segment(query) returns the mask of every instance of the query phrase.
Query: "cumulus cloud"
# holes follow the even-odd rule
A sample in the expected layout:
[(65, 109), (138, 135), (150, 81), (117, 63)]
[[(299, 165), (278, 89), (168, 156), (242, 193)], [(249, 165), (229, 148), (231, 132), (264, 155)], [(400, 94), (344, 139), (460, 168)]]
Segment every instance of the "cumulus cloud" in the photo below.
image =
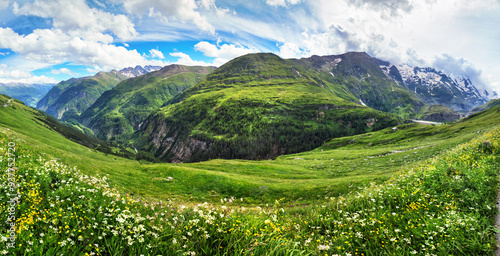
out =
[(299, 3), (300, 3), (301, 0), (266, 0), (266, 3), (271, 6), (277, 6), (286, 7), (291, 5), (295, 5)]
[(150, 52), (150, 56), (153, 58), (165, 59), (163, 58), (165, 58), (162, 52), (158, 50), (154, 49), (152, 49), (148, 52)]
[(198, 61), (192, 60), (190, 56), (182, 52), (174, 52), (169, 54), (174, 57), (178, 57), (178, 60), (174, 63), (182, 65), (195, 66), (211, 66), (211, 64), (202, 61)]
[(246, 54), (258, 52), (258, 49), (252, 48), (248, 48), (238, 44), (223, 44), (220, 46), (215, 45), (205, 41), (203, 41), (198, 43), (194, 46), (196, 50), (202, 52), (205, 56), (210, 57), (214, 57), (213, 65), (220, 66), (232, 59)]
[(47, 1), (35, 0), (35, 3), (27, 3), (21, 6), (14, 2), (13, 10), (16, 15), (32, 15), (44, 18), (51, 18), (54, 28), (59, 29), (69, 34), (87, 39), (98, 40), (104, 42), (111, 43), (113, 38), (104, 34), (106, 32), (111, 32), (119, 38), (126, 40), (134, 38), (137, 34), (133, 23), (124, 15), (116, 15), (93, 8), (90, 8), (85, 2), (85, 0), (74, 0), (70, 1), (62, 0)]
[(392, 15), (396, 15), (402, 12), (409, 13), (413, 8), (413, 4), (408, 0), (348, 0), (349, 3), (354, 5), (358, 7), (364, 7), (371, 8), (376, 10), (381, 11), (382, 15), (388, 13)]
[(14, 83), (12, 82), (21, 83), (39, 84), (50, 83), (56, 83), (57, 81), (53, 78), (48, 77), (44, 76), (34, 76), (28, 72), (20, 70), (12, 70), (11, 68), (4, 64), (0, 64), (0, 83)]
[(58, 74), (66, 74), (70, 75), (74, 73), (73, 72), (67, 68), (61, 68), (59, 69), (54, 69), (51, 71), (52, 73), (57, 75)]
[(142, 57), (136, 50), (128, 50), (124, 47), (87, 40), (69, 35), (58, 29), (50, 29), (36, 30), (32, 33), (28, 35), (20, 35), (9, 28), (0, 28), (0, 48), (7, 48), (22, 55), (26, 59), (51, 64), (57, 64), (67, 62), (71, 62), (75, 64), (87, 65), (92, 66), (96, 65), (108, 68), (120, 68), (144, 64), (148, 61)]
[(193, 23), (202, 30), (214, 34), (216, 29), (208, 22), (206, 17), (203, 16), (196, 10), (202, 7), (211, 9), (215, 7), (215, 2), (206, 0), (200, 2), (199, 6), (195, 0), (117, 0), (123, 4), (124, 8), (129, 14), (133, 14), (139, 16), (147, 15), (158, 20), (166, 23), (171, 19), (183, 22), (189, 22)]
[(308, 52), (301, 49), (299, 47), (296, 43), (285, 42), (284, 44), (277, 46), (279, 47), (279, 51), (278, 55), (283, 58), (298, 58), (305, 57), (310, 54)]

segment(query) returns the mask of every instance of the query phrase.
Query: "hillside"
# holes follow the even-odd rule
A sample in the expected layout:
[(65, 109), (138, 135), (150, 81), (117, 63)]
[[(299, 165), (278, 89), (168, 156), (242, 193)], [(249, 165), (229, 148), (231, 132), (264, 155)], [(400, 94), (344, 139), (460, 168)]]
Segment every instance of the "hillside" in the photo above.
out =
[(37, 108), (59, 119), (66, 117), (73, 117), (77, 116), (90, 106), (100, 97), (103, 92), (112, 88), (122, 81), (129, 78), (114, 70), (110, 72), (100, 72), (93, 77), (74, 78), (61, 82), (52, 88), (37, 104)]
[(254, 159), (271, 158), (279, 155), (309, 150), (321, 145), (325, 139), (376, 130), (397, 124), (398, 120), (390, 115), (341, 98), (331, 89), (334, 85), (326, 85), (328, 81), (317, 80), (316, 71), (290, 60), (284, 60), (273, 54), (252, 54), (237, 58), (220, 67), (197, 85), (176, 97), (165, 106), (147, 118), (139, 133), (134, 134), (138, 140), (137, 147), (154, 153), (157, 158), (170, 161), (198, 161), (213, 158), (237, 158)]
[[(15, 255), (30, 252), (42, 255), (53, 255), (56, 251), (71, 255), (75, 251), (107, 255), (137, 255), (151, 253), (172, 256), (180, 252), (213, 255), (287, 255), (292, 252), (304, 255), (358, 254), (371, 255), (380, 252), (401, 252), (407, 255), (430, 252), (439, 255), (490, 255), (494, 249), (494, 226), (500, 132), (497, 128), (500, 108), (494, 108), (457, 123), (434, 126), (403, 124), (395, 131), (390, 128), (375, 132), (330, 140), (320, 148), (299, 154), (282, 156), (270, 161), (218, 160), (187, 164), (153, 164), (128, 160), (94, 151), (68, 140), (35, 118), (38, 112), (12, 100), (0, 113), (0, 153), (13, 152), (7, 148), (14, 141), (19, 180), (19, 193), (23, 198), (17, 210), (21, 217), (16, 220), (18, 231), (16, 242), (24, 246), (8, 250)], [(0, 216), (6, 220), (8, 198), (0, 197)], [(1, 168), (6, 169), (8, 164), (7, 160), (0, 162)], [(10, 99), (0, 95), (0, 105)], [(490, 141), (492, 146), (483, 146), (485, 141)], [(7, 182), (4, 174), (0, 182)], [(4, 224), (0, 231), (6, 233)]]
[(421, 112), (423, 112), (417, 117), (423, 120), (437, 122), (454, 122), (460, 119), (461, 115), (459, 113), (452, 109), (441, 105), (434, 105), (430, 106), (427, 106), (423, 108)]
[(494, 107), (500, 105), (500, 99), (494, 99), (496, 100), (492, 100), (486, 103), (471, 110), (468, 114), (472, 114), (480, 112)]
[[(273, 160), (258, 161), (217, 159), (204, 162), (177, 164), (139, 162), (90, 149), (64, 136), (54, 128), (58, 125), (49, 121), (38, 111), (13, 100), (8, 107), (0, 107), (0, 127), (19, 143), (23, 143), (23, 150), (27, 152), (36, 151), (50, 159), (56, 159), (63, 163), (77, 166), (86, 175), (107, 174), (112, 185), (116, 185), (131, 194), (159, 199), (177, 198), (199, 202), (208, 201), (216, 202), (225, 197), (243, 197), (247, 203), (270, 203), (285, 196), (293, 200), (301, 198), (304, 202), (311, 203), (321, 197), (343, 195), (349, 192), (351, 186), (359, 186), (374, 181), (382, 181), (399, 172), (402, 166), (415, 164), (440, 154), (457, 145), (468, 141), (482, 131), (498, 126), (500, 111), (497, 107), (455, 123), (436, 126), (409, 124), (400, 125), (395, 132), (392, 127), (382, 130), (354, 136), (331, 139), (318, 148), (310, 151), (289, 155), (280, 156)], [(6, 103), (9, 98), (0, 94), (0, 104)], [(172, 176), (175, 181), (167, 184), (162, 180)]]
[(97, 137), (105, 140), (115, 139), (121, 135), (129, 135), (138, 130), (144, 120), (150, 113), (158, 108), (178, 94), (189, 88), (202, 80), (205, 76), (213, 71), (214, 67), (192, 67), (177, 65), (169, 65), (158, 71), (153, 72), (127, 80), (122, 82), (112, 89), (102, 94), (78, 119), (83, 124), (92, 130)]
[(53, 84), (32, 84), (14, 83), (0, 84), (0, 94), (4, 94), (22, 101), (29, 106), (35, 107), (37, 102), (46, 95), (49, 90), (55, 85)]
[(399, 85), (407, 87), (411, 91), (424, 102), (429, 105), (442, 105), (464, 114), (471, 110), (471, 109), (488, 101), (492, 98), (497, 96), (497, 93), (478, 89), (468, 77), (461, 75), (456, 77), (430, 67), (413, 67), (406, 65), (393, 65), (387, 62), (380, 61), (380, 67), (387, 76), (393, 78)]
[(385, 112), (397, 113), (398, 108), (407, 108), (411, 115), (418, 113), (425, 104), (404, 85), (399, 85), (391, 78), (387, 76), (379, 66), (379, 60), (371, 57), (367, 53), (350, 52), (342, 55), (322, 56), (315, 56), (294, 61), (297, 63), (303, 63), (306, 67), (311, 67), (319, 72), (319, 77), (325, 80), (324, 85), (336, 93), (339, 97)]

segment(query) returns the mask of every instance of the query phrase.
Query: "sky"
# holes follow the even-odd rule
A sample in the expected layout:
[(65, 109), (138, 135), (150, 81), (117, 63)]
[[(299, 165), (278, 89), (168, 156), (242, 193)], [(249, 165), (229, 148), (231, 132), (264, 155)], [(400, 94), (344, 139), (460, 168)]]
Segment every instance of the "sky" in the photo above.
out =
[(28, 0), (24, 1), (0, 0), (0, 83), (54, 83), (74, 77), (88, 76), (100, 71), (106, 71), (139, 65), (154, 65), (163, 66), (172, 64), (220, 66), (232, 59), (245, 54), (257, 52), (272, 52), (284, 58), (298, 58), (316, 55), (334, 55), (352, 51), (363, 51), (374, 57), (396, 64), (407, 64), (413, 66), (432, 67), (453, 75), (467, 75), (478, 87), (500, 90), (500, 0), (252, 0)]

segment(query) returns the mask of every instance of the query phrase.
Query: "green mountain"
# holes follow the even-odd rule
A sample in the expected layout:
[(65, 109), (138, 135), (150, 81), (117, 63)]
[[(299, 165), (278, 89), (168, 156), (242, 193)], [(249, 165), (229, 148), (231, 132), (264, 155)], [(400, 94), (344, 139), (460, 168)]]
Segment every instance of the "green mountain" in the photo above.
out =
[[(23, 199), (16, 209), (19, 218), (16, 248), (5, 248), (13, 255), (25, 254), (28, 249), (32, 255), (55, 255), (58, 251), (72, 256), (76, 250), (105, 255), (174, 255), (188, 250), (206, 255), (284, 255), (294, 252), (305, 255), (346, 254), (341, 246), (350, 246), (349, 252), (378, 252), (385, 246), (384, 252), (403, 252), (408, 255), (432, 243), (444, 245), (432, 251), (440, 255), (492, 255), (495, 247), (494, 219), (497, 213), (495, 205), (497, 199), (499, 139), (498, 121), (500, 108), (496, 107), (457, 123), (434, 126), (403, 124), (396, 130), (388, 129), (354, 136), (334, 139), (317, 149), (299, 154), (282, 156), (273, 161), (217, 160), (187, 164), (149, 163), (129, 160), (95, 151), (71, 141), (52, 129), (53, 124), (38, 120), (40, 112), (0, 94), (0, 105), (8, 104), (0, 112), (0, 150), (3, 156), (0, 168), (7, 171), (14, 153), (19, 196)], [(386, 242), (405, 233), (420, 235), (409, 244)], [(378, 229), (388, 230), (381, 238), (362, 244)], [(77, 239), (68, 230), (73, 230), (87, 242), (63, 245), (68, 241)], [(143, 240), (131, 243), (127, 236), (132, 230)], [(7, 209), (10, 197), (1, 196), (0, 207)], [(365, 221), (371, 216), (380, 220), (374, 228)], [(1, 184), (9, 184), (8, 175), (1, 175)], [(346, 213), (353, 213), (353, 220), (346, 223)], [(123, 237), (110, 232), (110, 227), (120, 231)], [(343, 235), (354, 230), (359, 233), (351, 237)], [(1, 210), (2, 218), (7, 219), (9, 211)], [(7, 233), (8, 225), (2, 225), (0, 232)], [(105, 220), (109, 225), (94, 225)], [(404, 231), (409, 222), (411, 231)], [(477, 130), (490, 131), (477, 134)], [(340, 232), (330, 232), (333, 227)], [(450, 244), (450, 232), (454, 238)]]
[(160, 107), (166, 102), (175, 96), (199, 82), (208, 74), (215, 69), (212, 67), (192, 67), (177, 65), (172, 65), (164, 67), (160, 70), (130, 79), (122, 82), (112, 89), (103, 93), (90, 107), (77, 118), (81, 123), (91, 129), (98, 138), (107, 140), (114, 139), (119, 139), (125, 135), (129, 135), (138, 130), (146, 117), (153, 111)]
[(418, 113), (421, 107), (425, 105), (415, 94), (402, 84), (398, 84), (393, 78), (385, 74), (379, 65), (381, 61), (363, 52), (350, 52), (342, 55), (324, 56), (314, 56), (307, 58), (294, 61), (294, 62), (316, 70), (320, 72), (320, 77), (325, 82), (321, 85), (343, 98), (381, 111), (388, 112), (397, 113), (399, 108), (407, 108), (410, 115)]
[(50, 90), (37, 104), (37, 109), (44, 111), (59, 119), (78, 116), (80, 114), (95, 102), (100, 97), (102, 93), (114, 87), (121, 81), (128, 79), (128, 77), (115, 70), (108, 72), (100, 72), (94, 76), (90, 77), (77, 78), (73, 78), (59, 83)]
[[(260, 53), (242, 56), (227, 63), (216, 70), (195, 86), (179, 95), (148, 117), (135, 136), (137, 147), (153, 153), (155, 157), (172, 162), (197, 161), (213, 158), (233, 158), (256, 159), (272, 158), (284, 154), (309, 150), (317, 147), (330, 138), (358, 134), (395, 125), (399, 122), (394, 116), (353, 102), (358, 100), (345, 84), (339, 85), (329, 80), (332, 76), (318, 68), (313, 61), (301, 60), (285, 60), (273, 54)], [(351, 78), (359, 84), (364, 83)], [(348, 69), (341, 72), (349, 73)]]
[(450, 108), (446, 107), (442, 105), (433, 105), (431, 106), (426, 106), (421, 110), (422, 114), (418, 117), (420, 118), (427, 121), (442, 122), (454, 122), (460, 119), (460, 114), (454, 110)]
[(38, 101), (46, 95), (49, 90), (55, 85), (53, 84), (34, 84), (14, 83), (10, 83), (4, 84), (0, 83), (0, 93), (18, 99), (22, 101), (26, 104), (30, 106), (35, 107)]
[(496, 100), (492, 100), (486, 103), (471, 110), (469, 114), (472, 114), (486, 110), (494, 107), (500, 105), (500, 99), (494, 99)]

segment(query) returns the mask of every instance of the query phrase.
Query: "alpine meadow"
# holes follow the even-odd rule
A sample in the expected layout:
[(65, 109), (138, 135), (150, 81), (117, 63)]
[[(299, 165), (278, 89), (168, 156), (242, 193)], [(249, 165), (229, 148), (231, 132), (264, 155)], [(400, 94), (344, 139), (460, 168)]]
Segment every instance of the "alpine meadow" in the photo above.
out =
[(433, 1), (297, 0), (228, 1), (224, 0), (133, 0), (96, 1), (0, 0), (0, 223), (0, 255), (44, 255), (222, 256), (245, 255), (397, 256), (500, 255), (500, 84), (499, 39), (496, 26), (500, 21), (500, 3), (495, 0), (476, 1), (454, 0)]

